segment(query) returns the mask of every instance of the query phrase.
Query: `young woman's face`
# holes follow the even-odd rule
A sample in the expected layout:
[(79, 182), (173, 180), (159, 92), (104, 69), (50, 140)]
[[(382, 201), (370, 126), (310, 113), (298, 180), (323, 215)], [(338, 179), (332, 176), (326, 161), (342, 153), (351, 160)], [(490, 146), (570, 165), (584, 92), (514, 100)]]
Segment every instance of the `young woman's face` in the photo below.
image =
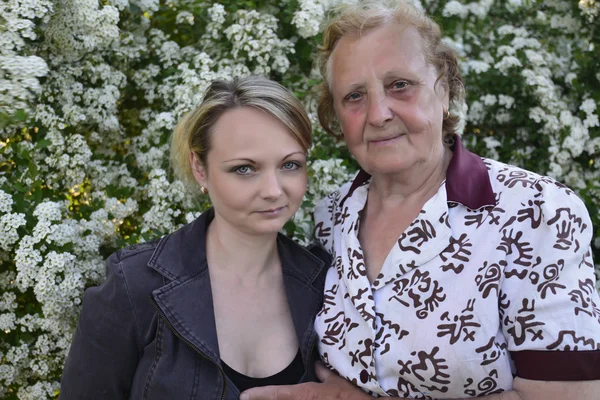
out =
[(195, 166), (194, 174), (198, 183), (207, 188), (216, 214), (231, 226), (243, 232), (251, 234), (268, 234), (278, 232), (297, 210), (305, 193), (307, 184), (306, 157), (304, 150), (283, 123), (267, 113), (247, 106), (226, 111), (213, 126), (211, 149), (208, 153), (206, 166)]

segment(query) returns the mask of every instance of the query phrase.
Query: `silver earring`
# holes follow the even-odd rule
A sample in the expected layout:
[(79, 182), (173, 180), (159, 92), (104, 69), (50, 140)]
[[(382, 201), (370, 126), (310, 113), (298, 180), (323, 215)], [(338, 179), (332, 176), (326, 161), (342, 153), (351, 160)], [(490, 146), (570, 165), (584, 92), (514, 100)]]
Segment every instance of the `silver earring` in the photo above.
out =
[(209, 192), (207, 188), (203, 186), (200, 186), (200, 189), (203, 194), (207, 195)]

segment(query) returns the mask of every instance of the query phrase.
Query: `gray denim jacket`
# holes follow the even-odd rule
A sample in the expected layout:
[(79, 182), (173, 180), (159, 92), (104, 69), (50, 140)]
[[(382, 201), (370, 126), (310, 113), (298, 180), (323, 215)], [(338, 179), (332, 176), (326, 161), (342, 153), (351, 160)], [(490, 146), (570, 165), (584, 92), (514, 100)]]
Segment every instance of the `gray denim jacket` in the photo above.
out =
[[(186, 399), (219, 400), (239, 398), (239, 391), (225, 375), (221, 365), (214, 316), (211, 289), (206, 257), (205, 238), (206, 228), (215, 213), (210, 209), (193, 222), (159, 240), (123, 249), (110, 256), (107, 261), (107, 280), (99, 286), (90, 288), (85, 292), (82, 312), (62, 376), (60, 400), (105, 399), (139, 399), (143, 400)], [(319, 358), (315, 347), (317, 339), (313, 326), (315, 315), (320, 310), (328, 254), (318, 249), (313, 250), (319, 257), (280, 234), (277, 243), (282, 265), (285, 288), (306, 371), (302, 381), (315, 381), (314, 362)]]

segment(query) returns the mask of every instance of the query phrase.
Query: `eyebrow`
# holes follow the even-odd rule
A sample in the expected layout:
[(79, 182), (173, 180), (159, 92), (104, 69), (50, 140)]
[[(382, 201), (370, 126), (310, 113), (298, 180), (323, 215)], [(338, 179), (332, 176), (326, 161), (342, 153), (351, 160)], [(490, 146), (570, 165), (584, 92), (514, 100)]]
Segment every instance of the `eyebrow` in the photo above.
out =
[[(256, 164), (256, 161), (253, 160), (248, 158), (235, 158), (227, 160), (226, 160), (221, 163), (225, 163), (235, 161), (242, 161), (254, 164)], [(284, 160), (296, 154), (301, 154), (306, 156), (306, 154), (305, 153), (301, 151), (296, 151), (298, 152), (293, 152), (285, 156), (283, 159)]]
[(353, 83), (345, 88), (345, 91), (350, 92), (365, 88), (365, 84), (363, 83)]
[[(402, 79), (413, 82), (418, 80), (414, 78), (414, 74), (412, 71), (408, 71), (401, 69), (393, 69), (386, 72), (381, 80), (385, 82), (391, 80)], [(356, 82), (344, 87), (344, 90), (349, 92), (357, 90), (365, 89), (365, 82)]]

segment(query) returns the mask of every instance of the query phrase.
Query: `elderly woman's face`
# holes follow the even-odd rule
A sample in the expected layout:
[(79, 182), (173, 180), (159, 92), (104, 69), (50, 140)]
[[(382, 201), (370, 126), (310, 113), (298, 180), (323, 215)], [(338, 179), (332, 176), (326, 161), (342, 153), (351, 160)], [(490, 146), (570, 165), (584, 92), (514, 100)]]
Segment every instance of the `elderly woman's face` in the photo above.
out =
[(443, 155), (442, 126), (444, 110), (448, 110), (448, 96), (441, 83), (436, 84), (437, 72), (426, 60), (422, 40), (416, 28), (397, 24), (389, 24), (375, 29), (360, 37), (343, 37), (337, 44), (330, 61), (330, 79), (335, 111), (340, 123), (341, 129), (348, 146), (362, 168), (371, 174), (392, 174), (404, 171), (420, 171), (419, 165), (438, 162)]

